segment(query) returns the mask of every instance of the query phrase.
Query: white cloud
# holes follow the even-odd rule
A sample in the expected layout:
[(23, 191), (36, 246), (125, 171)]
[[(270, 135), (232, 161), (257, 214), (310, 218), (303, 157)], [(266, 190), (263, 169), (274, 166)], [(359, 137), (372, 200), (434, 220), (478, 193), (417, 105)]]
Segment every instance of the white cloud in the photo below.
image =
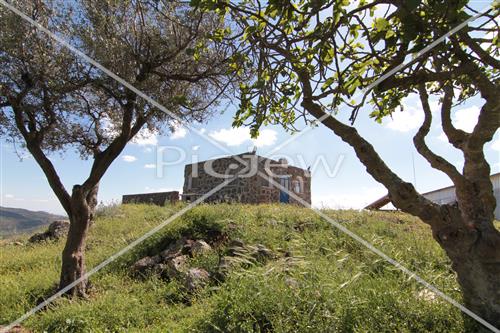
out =
[(453, 114), (452, 121), (453, 125), (458, 129), (471, 133), (477, 123), (480, 111), (479, 107), (475, 106), (471, 106), (471, 107), (458, 110)]
[[(475, 106), (470, 106), (472, 107), (462, 109), (455, 111), (452, 117), (452, 123), (456, 129), (460, 129), (466, 132), (471, 133), (477, 123), (480, 111), (479, 107)], [(445, 142), (448, 142), (448, 139), (444, 132), (441, 129), (441, 133), (438, 135), (438, 139)], [(492, 145), (493, 150), (494, 149)]]
[(145, 149), (144, 147), (144, 152), (146, 153), (150, 153), (154, 150), (150, 147), (146, 147)]
[(219, 130), (210, 132), (209, 136), (215, 140), (225, 144), (228, 146), (238, 146), (250, 139), (249, 128), (240, 127), (238, 128), (221, 129)]
[(146, 164), (145, 163), (144, 168), (149, 169), (154, 169), (156, 166), (156, 164)]
[(5, 198), (14, 198), (14, 195), (10, 194), (5, 194)]
[(251, 141), (254, 145), (258, 147), (271, 146), (276, 142), (277, 138), (277, 132), (273, 130), (269, 129), (265, 129), (260, 131), (259, 137), (255, 139), (251, 139), (249, 128), (243, 127), (237, 128), (222, 129), (210, 132), (209, 136), (215, 140), (222, 143), (226, 144), (228, 146), (238, 146), (246, 142)]
[(132, 143), (140, 146), (157, 145), (158, 143), (158, 134), (156, 131), (152, 131), (147, 128), (142, 128), (137, 135), (133, 138)]
[(169, 137), (173, 140), (184, 138), (187, 134), (187, 129), (183, 126), (179, 124), (175, 124), (177, 125), (174, 125), (174, 129), (172, 135)]
[(277, 132), (273, 130), (269, 129), (265, 129), (261, 131), (260, 131), (259, 135), (256, 139), (252, 139), (253, 143), (258, 147), (270, 146), (274, 144), (276, 142), (277, 138)]
[(193, 152), (194, 151), (197, 151), (200, 147), (200, 145), (196, 145), (192, 147)]
[(206, 133), (207, 129), (206, 128), (202, 128), (198, 131), (202, 134)]
[(138, 159), (134, 156), (130, 155), (123, 155), (122, 158), (123, 161), (128, 162), (133, 162), (137, 160)]
[[(403, 107), (403, 111), (395, 111), (391, 116), (384, 119), (387, 128), (397, 131), (402, 132), (408, 132), (412, 130), (417, 129), (422, 123), (424, 119), (423, 111), (415, 107), (414, 105), (420, 105), (418, 101), (414, 98), (407, 98), (402, 101)], [(409, 103), (413, 104), (412, 106)]]
[(495, 150), (500, 152), (500, 135), (498, 136), (497, 137), (497, 138), (493, 140), (490, 146), (491, 149)]

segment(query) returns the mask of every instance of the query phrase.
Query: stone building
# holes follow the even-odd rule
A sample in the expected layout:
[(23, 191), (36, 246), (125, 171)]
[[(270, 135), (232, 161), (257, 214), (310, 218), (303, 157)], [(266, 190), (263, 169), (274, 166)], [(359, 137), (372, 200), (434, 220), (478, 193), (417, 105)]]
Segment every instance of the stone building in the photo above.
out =
[[(237, 178), (203, 201), (208, 202), (221, 202), (262, 203), (283, 203), (302, 204), (287, 192), (293, 193), (307, 203), (311, 204), (311, 177), (309, 171), (288, 164), (284, 158), (277, 161), (259, 156), (252, 152), (238, 155), (219, 158), (186, 165), (185, 167), (182, 200), (192, 202), (218, 185), (237, 174)], [(288, 192), (274, 186), (270, 180), (273, 180), (288, 190)], [(266, 179), (257, 174), (257, 171), (266, 174)], [(241, 160), (245, 161), (246, 165), (241, 164)]]

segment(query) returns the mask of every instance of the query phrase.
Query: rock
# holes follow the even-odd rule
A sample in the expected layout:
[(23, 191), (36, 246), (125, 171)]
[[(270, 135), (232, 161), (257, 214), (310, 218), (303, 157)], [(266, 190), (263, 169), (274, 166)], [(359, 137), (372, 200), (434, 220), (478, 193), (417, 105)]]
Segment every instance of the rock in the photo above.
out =
[(22, 242), (18, 241), (14, 241), (12, 244), (16, 246), (23, 246), (24, 244)]
[(234, 258), (229, 256), (225, 256), (220, 259), (217, 271), (221, 278), (223, 278), (229, 274), (231, 270), (238, 266), (239, 266), (240, 262)]
[(144, 273), (149, 270), (152, 270), (155, 266), (161, 262), (161, 257), (157, 255), (157, 256), (150, 257), (148, 256), (141, 259), (134, 263), (131, 268), (132, 272), (137, 273)]
[(162, 276), (163, 277), (168, 277), (167, 274), (167, 264), (161, 263), (160, 263), (153, 266), (153, 271), (154, 273)]
[(186, 239), (181, 251), (182, 254), (191, 254), (192, 252), (192, 246), (196, 242), (190, 239)]
[(63, 220), (57, 220), (59, 221), (55, 221), (49, 225), (48, 230), (52, 238), (58, 239), (66, 236), (69, 230), (70, 225), (69, 221)]
[(208, 272), (206, 270), (199, 268), (191, 268), (187, 273), (184, 282), (185, 287), (190, 291), (193, 291), (208, 284), (210, 280), (210, 276)]
[(194, 255), (198, 255), (207, 253), (211, 251), (211, 246), (203, 240), (198, 240), (194, 242), (191, 247), (191, 253)]
[(48, 240), (57, 240), (61, 238), (66, 236), (69, 230), (70, 222), (65, 220), (59, 220), (51, 223), (46, 231), (42, 233), (35, 234), (29, 238), (28, 242), (33, 243), (41, 242)]
[(182, 255), (175, 257), (168, 260), (166, 264), (166, 273), (167, 277), (171, 279), (177, 277), (182, 276), (185, 272), (187, 268), (186, 265), (188, 257), (185, 255)]
[(176, 257), (182, 254), (186, 254), (190, 252), (192, 241), (183, 237), (175, 242), (170, 244), (167, 248), (160, 253), (160, 255), (163, 259), (166, 262), (172, 258)]

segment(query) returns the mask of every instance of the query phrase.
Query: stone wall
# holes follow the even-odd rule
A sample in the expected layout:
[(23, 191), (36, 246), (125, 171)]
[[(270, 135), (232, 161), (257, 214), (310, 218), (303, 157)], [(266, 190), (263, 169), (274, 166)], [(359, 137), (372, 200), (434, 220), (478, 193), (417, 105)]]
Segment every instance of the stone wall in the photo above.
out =
[(140, 203), (153, 204), (161, 206), (165, 206), (165, 204), (173, 204), (179, 201), (179, 191), (172, 191), (168, 192), (160, 192), (152, 193), (136, 194), (122, 195), (122, 204), (135, 203)]
[[(240, 172), (245, 167), (232, 156), (223, 158), (201, 162), (199, 163), (186, 165), (184, 175), (185, 182), (184, 183), (182, 199), (186, 201), (191, 202), (208, 192), (225, 181), (233, 175)], [(243, 176), (234, 180), (204, 200), (206, 202), (229, 202), (256, 203), (258, 200), (258, 193), (250, 190), (253, 177), (247, 177)], [(250, 163), (254, 163), (255, 155), (242, 154), (238, 156)]]

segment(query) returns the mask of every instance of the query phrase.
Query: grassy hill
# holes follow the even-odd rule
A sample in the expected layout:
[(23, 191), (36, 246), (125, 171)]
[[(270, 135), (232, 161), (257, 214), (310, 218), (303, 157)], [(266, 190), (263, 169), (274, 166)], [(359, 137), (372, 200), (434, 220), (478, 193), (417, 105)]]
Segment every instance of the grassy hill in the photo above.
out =
[(41, 211), (33, 211), (17, 208), (1, 207), (0, 205), (0, 238), (2, 238), (13, 234), (31, 232), (34, 230), (46, 225), (55, 220), (67, 219), (66, 217)]
[[(86, 300), (59, 299), (54, 304), (27, 320), (23, 325), (37, 332), (357, 332), (464, 332), (464, 322), (460, 311), (429, 293), (421, 285), (331, 226), (312, 211), (290, 206), (202, 205), (190, 211), (137, 248), (93, 276), (90, 298)], [(401, 213), (381, 213), (346, 211), (324, 211), (330, 216), (418, 274), (458, 301), (461, 297), (450, 263), (431, 236), (430, 230), (416, 219)], [(176, 279), (168, 281), (153, 273), (143, 277), (132, 276), (129, 267), (139, 258), (157, 253), (167, 245), (184, 235), (196, 239), (218, 240), (211, 252), (189, 259), (190, 267), (201, 267), (212, 273), (231, 239), (239, 239), (247, 244), (262, 244), (273, 251), (277, 257), (266, 262), (249, 261), (233, 269), (226, 279), (210, 284), (194, 293), (188, 293)], [(0, 244), (0, 325), (14, 320), (50, 293), (57, 282), (63, 242), (16, 246), (11, 241)], [(93, 267), (177, 211), (181, 206), (163, 208), (143, 205), (126, 205), (104, 209), (91, 229), (87, 249), (87, 267)]]

